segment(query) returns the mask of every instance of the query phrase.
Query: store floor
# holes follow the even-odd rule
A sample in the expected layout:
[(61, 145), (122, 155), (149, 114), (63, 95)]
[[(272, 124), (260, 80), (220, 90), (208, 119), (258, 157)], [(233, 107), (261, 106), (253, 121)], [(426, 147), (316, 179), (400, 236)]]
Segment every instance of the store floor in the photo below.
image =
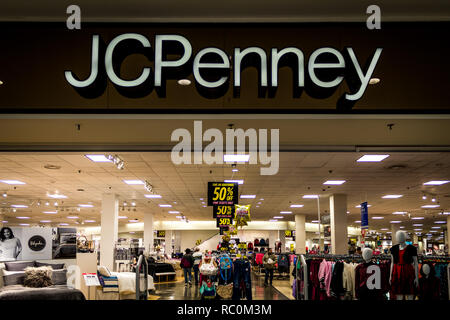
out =
[[(253, 300), (287, 300), (291, 299), (289, 293), (291, 289), (290, 284), (288, 280), (273, 280), (273, 286), (264, 287), (264, 276), (257, 276), (252, 273), (252, 290)], [(155, 283), (156, 291), (152, 292), (152, 296), (158, 296), (160, 300), (200, 300), (201, 297), (199, 291), (199, 287), (194, 285), (185, 287), (183, 278), (177, 278), (177, 282), (165, 283), (159, 284)]]

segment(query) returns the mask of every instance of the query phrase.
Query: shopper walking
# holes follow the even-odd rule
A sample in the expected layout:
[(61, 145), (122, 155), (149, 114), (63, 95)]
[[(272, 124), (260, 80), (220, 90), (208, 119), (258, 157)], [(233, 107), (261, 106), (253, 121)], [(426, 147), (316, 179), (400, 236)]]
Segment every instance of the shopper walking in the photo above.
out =
[(264, 286), (268, 286), (268, 281), (270, 276), (270, 285), (272, 285), (273, 279), (273, 274), (276, 261), (276, 257), (273, 253), (271, 248), (269, 248), (267, 252), (265, 254), (263, 258), (263, 264), (265, 272), (265, 279)]
[(191, 251), (188, 247), (185, 251), (185, 255), (183, 255), (183, 256), (180, 263), (181, 268), (184, 270), (185, 286), (190, 285), (188, 286), (192, 286), (192, 269), (194, 262), (193, 255), (192, 257)]
[(199, 283), (199, 266), (202, 260), (202, 253), (201, 253), (199, 248), (197, 246), (194, 250), (193, 257), (193, 267), (194, 275), (195, 285), (198, 285)]

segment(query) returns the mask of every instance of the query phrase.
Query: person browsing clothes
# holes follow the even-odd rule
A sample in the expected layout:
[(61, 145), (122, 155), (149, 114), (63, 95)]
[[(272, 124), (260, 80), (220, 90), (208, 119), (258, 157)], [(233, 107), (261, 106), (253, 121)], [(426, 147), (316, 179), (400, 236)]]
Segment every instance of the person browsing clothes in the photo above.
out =
[(265, 272), (265, 279), (264, 286), (268, 286), (268, 280), (270, 276), (270, 285), (272, 285), (273, 279), (273, 274), (276, 261), (276, 257), (273, 253), (271, 248), (269, 248), (267, 252), (265, 254), (263, 258), (263, 264)]

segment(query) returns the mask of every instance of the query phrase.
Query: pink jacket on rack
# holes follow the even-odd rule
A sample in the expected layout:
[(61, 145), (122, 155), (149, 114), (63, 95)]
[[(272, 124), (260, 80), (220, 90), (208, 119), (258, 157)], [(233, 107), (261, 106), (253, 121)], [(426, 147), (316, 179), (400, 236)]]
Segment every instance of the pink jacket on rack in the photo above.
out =
[(332, 275), (332, 262), (324, 260), (321, 263), (319, 269), (318, 277), (320, 282), (320, 288), (326, 290), (326, 293), (329, 298), (331, 295), (330, 291), (330, 287)]

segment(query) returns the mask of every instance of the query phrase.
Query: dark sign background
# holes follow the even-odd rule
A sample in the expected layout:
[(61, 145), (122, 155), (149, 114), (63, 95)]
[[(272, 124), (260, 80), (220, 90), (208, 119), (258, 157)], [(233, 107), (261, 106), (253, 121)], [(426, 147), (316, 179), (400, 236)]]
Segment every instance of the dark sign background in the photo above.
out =
[(235, 207), (234, 205), (232, 206), (213, 206), (213, 218), (224, 217), (230, 217), (230, 218), (234, 217), (235, 211)]
[(238, 183), (213, 182), (208, 182), (208, 206), (219, 205), (233, 205), (238, 204)]
[(35, 235), (29, 239), (28, 244), (29, 248), (34, 251), (41, 251), (45, 248), (46, 244), (46, 240), (41, 236), (39, 235)]

